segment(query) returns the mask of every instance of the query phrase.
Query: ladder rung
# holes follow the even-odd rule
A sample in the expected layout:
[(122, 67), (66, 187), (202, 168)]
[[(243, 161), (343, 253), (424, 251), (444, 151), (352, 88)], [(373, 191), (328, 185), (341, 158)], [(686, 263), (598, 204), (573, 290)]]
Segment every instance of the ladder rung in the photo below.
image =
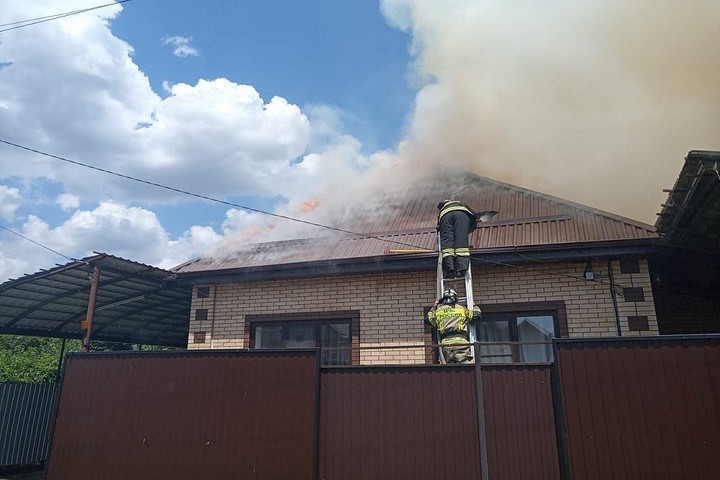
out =
[(445, 278), (444, 277), (443, 282), (447, 283), (448, 282), (463, 282), (466, 280), (465, 277), (457, 277), (451, 279)]

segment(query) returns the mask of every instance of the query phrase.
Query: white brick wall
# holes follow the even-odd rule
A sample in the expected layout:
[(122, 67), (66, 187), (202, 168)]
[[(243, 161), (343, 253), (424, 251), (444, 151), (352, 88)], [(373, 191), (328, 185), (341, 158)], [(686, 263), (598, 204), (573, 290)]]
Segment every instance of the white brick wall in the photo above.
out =
[[(317, 279), (294, 279), (210, 286), (209, 298), (197, 298), (193, 295), (188, 348), (245, 348), (250, 344), (245, 329), (245, 315), (343, 311), (355, 310), (360, 312), (361, 364), (406, 363), (425, 363), (424, 349), (418, 346), (426, 341), (423, 322), (424, 308), (432, 304), (436, 296), (436, 270), (418, 272), (371, 274), (324, 277)], [(557, 301), (565, 302), (569, 336), (574, 337), (616, 336), (616, 326), (606, 260), (593, 265), (596, 281), (583, 280), (585, 263), (566, 263), (473, 267), (475, 302), (480, 305)], [(658, 333), (647, 262), (640, 260), (641, 273), (621, 274), (617, 262), (613, 262), (613, 273), (615, 284), (624, 287), (643, 287), (646, 302), (626, 302), (620, 294), (617, 299), (623, 335), (654, 335)], [(627, 316), (647, 315), (650, 328), (648, 332), (632, 332), (628, 330)], [(207, 321), (198, 321), (195, 317), (196, 309), (208, 309)], [(206, 332), (206, 343), (193, 343), (194, 332)], [(404, 347), (389, 349), (367, 349), (384, 346)]]

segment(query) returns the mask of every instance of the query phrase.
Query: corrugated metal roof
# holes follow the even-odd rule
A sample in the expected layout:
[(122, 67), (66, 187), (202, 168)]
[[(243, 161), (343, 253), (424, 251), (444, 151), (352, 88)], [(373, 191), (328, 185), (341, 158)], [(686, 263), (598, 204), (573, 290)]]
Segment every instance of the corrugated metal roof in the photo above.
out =
[(86, 315), (90, 290), (90, 275), (95, 264), (101, 269), (91, 338), (97, 340), (156, 345), (185, 346), (187, 342), (191, 292), (190, 285), (176, 281), (175, 274), (158, 268), (105, 254), (98, 254), (3, 283), (0, 287), (0, 333), (67, 338), (83, 338), (80, 322)]
[(662, 236), (665, 244), (720, 256), (720, 152), (706, 151), (690, 151), (673, 188), (668, 193), (668, 197), (655, 224)]
[(354, 236), (334, 233), (321, 238), (294, 240), (251, 245), (231, 258), (199, 258), (176, 267), (173, 271), (183, 273), (270, 266), (319, 261), (357, 259), (387, 255), (388, 250), (436, 249), (437, 202), (445, 198), (453, 198), (467, 203), (477, 211), (494, 210), (499, 212), (491, 221), (480, 224), (469, 240), (475, 253), (481, 253), (483, 249), (534, 246), (552, 247), (552, 245), (657, 239), (654, 226), (649, 225), (576, 203), (471, 174), (464, 174), (422, 185), (414, 185), (403, 192), (379, 193), (353, 211), (352, 221), (339, 222), (331, 220), (325, 223), (359, 234)]

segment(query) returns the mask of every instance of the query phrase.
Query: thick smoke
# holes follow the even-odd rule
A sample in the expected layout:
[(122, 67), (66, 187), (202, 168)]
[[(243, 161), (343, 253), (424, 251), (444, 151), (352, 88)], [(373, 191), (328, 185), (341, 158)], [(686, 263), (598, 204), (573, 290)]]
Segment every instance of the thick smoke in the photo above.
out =
[[(662, 189), (672, 186), (689, 149), (720, 150), (720, 3), (700, 0), (659, 2), (603, 2), (474, 0), (433, 2), (417, 0), (384, 0), (381, 8), (390, 25), (410, 33), (413, 62), (410, 75), (418, 90), (406, 137), (394, 150), (364, 157), (356, 140), (348, 137), (325, 150), (307, 155), (297, 167), (296, 183), (279, 213), (328, 225), (363, 231), (356, 214), (360, 211), (381, 215), (393, 193), (422, 192), (422, 182), (447, 170), (466, 171), (538, 191), (653, 224), (664, 198)], [(240, 244), (296, 238), (328, 236), (328, 231), (280, 220), (273, 220), (254, 230), (228, 236), (219, 254), (235, 254)]]
[(418, 82), (424, 82), (417, 96), (411, 131), (399, 149), (400, 161), (412, 165), (451, 165), (499, 180), (548, 193), (653, 224), (664, 197), (662, 189), (672, 186), (689, 149), (720, 150), (720, 3), (714, 1), (624, 2), (438, 1), (385, 0), (382, 7), (388, 21), (412, 34)]

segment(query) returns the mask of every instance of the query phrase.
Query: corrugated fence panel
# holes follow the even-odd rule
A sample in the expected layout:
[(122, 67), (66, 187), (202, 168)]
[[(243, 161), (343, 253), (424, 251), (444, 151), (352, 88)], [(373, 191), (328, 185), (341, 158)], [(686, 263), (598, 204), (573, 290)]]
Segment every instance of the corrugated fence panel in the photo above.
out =
[(488, 366), (482, 368), (483, 391), (488, 452), (488, 470), (491, 479), (543, 479), (552, 480), (560, 478), (551, 386), (551, 365), (509, 365), (507, 366)]
[(423, 367), (360, 367), (323, 369), (321, 375), (320, 453), (319, 478), (329, 480), (370, 479), (374, 480), (458, 478), (471, 479), (480, 478), (480, 468), (474, 373), (473, 368), (427, 366)]
[(573, 477), (587, 479), (629, 478), (638, 479), (717, 479), (720, 471), (720, 337), (705, 338), (620, 340), (600, 342), (594, 341), (579, 341), (557, 342)]
[(0, 384), (0, 467), (36, 463), (46, 461), (49, 443), (48, 428), (52, 411), (57, 385), (53, 383), (45, 384), (29, 384), (12, 383), (8, 384)]
[(68, 356), (47, 471), (47, 479), (175, 479), (309, 479), (313, 477), (317, 391), (317, 359), (313, 352), (244, 352), (215, 350), (177, 353), (117, 354), (77, 354)]

